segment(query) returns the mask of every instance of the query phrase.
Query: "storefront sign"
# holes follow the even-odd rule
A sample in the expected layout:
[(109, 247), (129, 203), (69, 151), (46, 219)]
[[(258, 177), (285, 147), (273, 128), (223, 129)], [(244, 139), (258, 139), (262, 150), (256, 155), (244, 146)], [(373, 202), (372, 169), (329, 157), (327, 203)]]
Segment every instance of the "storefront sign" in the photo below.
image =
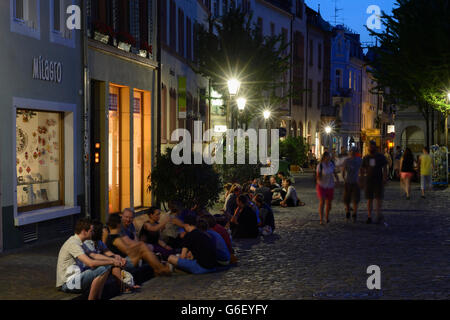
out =
[(187, 80), (186, 77), (179, 77), (178, 80), (178, 118), (181, 119), (185, 119), (187, 114), (187, 98), (186, 100), (187, 95), (186, 84)]
[(45, 59), (42, 56), (33, 58), (33, 79), (40, 80), (48, 81), (57, 83), (61, 83), (62, 79), (62, 62), (56, 62)]

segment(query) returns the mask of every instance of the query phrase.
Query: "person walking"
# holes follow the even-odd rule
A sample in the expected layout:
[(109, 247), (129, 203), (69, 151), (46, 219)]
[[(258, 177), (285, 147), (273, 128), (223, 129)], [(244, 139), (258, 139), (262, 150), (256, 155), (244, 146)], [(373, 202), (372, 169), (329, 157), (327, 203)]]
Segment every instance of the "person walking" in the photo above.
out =
[(421, 197), (425, 200), (425, 190), (427, 189), (431, 189), (432, 179), (432, 170), (433, 168), (431, 155), (430, 157), (429, 152), (429, 147), (425, 146), (423, 149), (423, 153), (420, 157), (419, 160), (419, 164), (421, 180), (421, 193), (422, 193)]
[(358, 148), (353, 147), (350, 152), (350, 157), (345, 160), (343, 166), (344, 192), (344, 201), (346, 213), (346, 219), (350, 219), (350, 204), (353, 204), (353, 211), (352, 218), (353, 222), (356, 222), (357, 215), (358, 205), (360, 201), (360, 177), (359, 175), (362, 162), (361, 158), (357, 156)]
[(414, 157), (410, 148), (406, 148), (402, 158), (401, 157), (400, 164), (400, 170), (401, 168), (400, 176), (400, 180), (401, 178), (400, 184), (403, 190), (405, 191), (407, 200), (410, 200), (411, 186), (411, 180), (414, 176), (415, 171), (414, 168)]
[(361, 169), (361, 174), (364, 178), (365, 194), (367, 200), (368, 214), (368, 218), (366, 222), (368, 224), (372, 223), (373, 200), (376, 199), (376, 207), (377, 223), (380, 223), (385, 219), (381, 213), (382, 202), (384, 195), (384, 186), (387, 182), (387, 168), (386, 170), (387, 162), (383, 154), (379, 153), (377, 150), (377, 146), (375, 141), (371, 141), (369, 147), (369, 154), (363, 158)]
[(396, 149), (394, 161), (394, 179), (400, 178), (400, 162), (402, 155), (402, 151), (400, 146), (397, 146)]
[(317, 183), (316, 187), (317, 195), (319, 199), (319, 209), (320, 225), (324, 225), (323, 219), (323, 215), (324, 207), (325, 205), (325, 213), (326, 223), (329, 223), (329, 215), (332, 208), (332, 203), (334, 195), (334, 191), (335, 183), (334, 178), (338, 179), (336, 175), (334, 163), (331, 161), (331, 157), (330, 153), (326, 152), (323, 155), (321, 160), (317, 167), (316, 172), (316, 179)]
[(385, 156), (388, 163), (387, 168), (388, 172), (388, 176), (390, 179), (390, 174), (389, 174), (391, 171), (391, 169), (393, 165), (393, 160), (390, 153), (388, 148), (386, 147), (384, 150), (384, 156)]

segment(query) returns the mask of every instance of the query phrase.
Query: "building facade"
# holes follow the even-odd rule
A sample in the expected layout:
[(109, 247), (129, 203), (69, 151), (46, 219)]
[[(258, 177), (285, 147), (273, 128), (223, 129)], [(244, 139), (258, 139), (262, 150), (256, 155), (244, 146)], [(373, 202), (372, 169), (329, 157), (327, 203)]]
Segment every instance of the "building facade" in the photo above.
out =
[(82, 84), (81, 33), (67, 28), (66, 21), (69, 17), (65, 10), (72, 4), (79, 4), (79, 1), (57, 0), (8, 0), (0, 2), (0, 24), (3, 30), (0, 34), (0, 41), (5, 44), (0, 52), (1, 76), (0, 94), (2, 98), (1, 113), (4, 119), (1, 128), (1, 174), (0, 251), (21, 247), (31, 242), (42, 241), (63, 236), (72, 233), (73, 217), (81, 213), (84, 202), (82, 124), (83, 89)]
[(110, 1), (88, 0), (86, 5), (87, 27), (87, 45), (86, 62), (88, 77), (88, 116), (89, 120), (90, 190), (90, 217), (106, 221), (108, 214), (121, 212), (126, 208), (132, 208), (138, 211), (152, 206), (152, 197), (148, 190), (148, 178), (155, 160), (157, 145), (157, 99), (158, 90), (156, 52), (156, 0), (114, 0)]

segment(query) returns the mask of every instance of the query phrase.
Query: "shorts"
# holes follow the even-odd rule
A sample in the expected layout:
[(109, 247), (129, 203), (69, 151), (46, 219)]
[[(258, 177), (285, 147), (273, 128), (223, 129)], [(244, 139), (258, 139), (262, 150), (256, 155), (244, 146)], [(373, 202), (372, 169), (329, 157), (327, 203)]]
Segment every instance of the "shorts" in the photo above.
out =
[(216, 268), (211, 269), (207, 269), (200, 266), (196, 260), (183, 259), (179, 258), (178, 260), (177, 267), (182, 270), (193, 274), (204, 274), (214, 272), (216, 271)]
[(367, 183), (366, 182), (365, 192), (365, 196), (367, 200), (379, 199), (383, 199), (384, 197), (384, 186), (382, 181), (379, 182), (375, 181), (371, 181)]
[(79, 274), (77, 278), (76, 276), (72, 282), (71, 280), (68, 286), (67, 284), (69, 281), (63, 284), (61, 290), (66, 293), (81, 293), (85, 292), (90, 289), (91, 285), (95, 278), (99, 277), (111, 270), (111, 266), (101, 266), (94, 269), (89, 269)]
[(324, 188), (317, 184), (316, 187), (317, 195), (319, 199), (328, 200), (332, 201), (334, 197), (334, 188)]
[(406, 178), (411, 179), (414, 177), (414, 173), (412, 172), (401, 172), (400, 175), (401, 178), (404, 179)]
[(421, 175), (421, 188), (422, 190), (431, 189), (432, 181), (431, 175)]
[(356, 183), (345, 183), (344, 190), (344, 202), (345, 204), (349, 204), (352, 202), (360, 203), (360, 188), (358, 184)]

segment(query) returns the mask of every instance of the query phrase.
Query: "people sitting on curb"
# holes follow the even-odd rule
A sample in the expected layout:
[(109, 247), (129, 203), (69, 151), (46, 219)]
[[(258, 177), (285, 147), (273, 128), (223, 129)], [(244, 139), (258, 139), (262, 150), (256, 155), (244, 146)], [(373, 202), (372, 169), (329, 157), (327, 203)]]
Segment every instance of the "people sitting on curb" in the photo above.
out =
[(215, 219), (211, 214), (207, 214), (201, 217), (206, 222), (208, 227), (207, 232), (210, 236), (212, 236), (215, 242), (216, 252), (217, 261), (218, 265), (225, 266), (229, 265), (231, 258), (231, 254), (223, 237), (213, 229), (217, 224)]
[(237, 200), (237, 204), (238, 206), (231, 220), (230, 226), (232, 231), (233, 238), (254, 238), (258, 237), (259, 232), (258, 227), (258, 220), (255, 213), (249, 205), (249, 201), (248, 197), (244, 195), (240, 195)]
[(170, 267), (161, 263), (155, 255), (144, 242), (140, 241), (131, 240), (128, 236), (121, 234), (121, 220), (120, 216), (116, 214), (109, 215), (109, 217), (107, 225), (108, 229), (104, 232), (103, 238), (106, 245), (112, 252), (126, 258), (133, 266), (137, 267), (142, 259), (151, 266), (156, 276), (161, 276), (170, 275), (171, 271)]
[[(119, 259), (101, 260), (95, 260), (90, 258), (83, 250), (83, 242), (91, 238), (93, 230), (93, 225), (91, 221), (87, 219), (81, 219), (77, 221), (75, 228), (75, 234), (64, 243), (59, 252), (57, 264), (57, 279), (56, 286), (66, 293), (82, 293), (89, 292), (88, 300), (99, 300), (102, 296), (104, 286), (111, 272), (111, 266), (120, 267), (122, 263)], [(79, 261), (86, 267), (84, 269), (80, 267)]]
[(215, 244), (213, 238), (205, 232), (199, 230), (207, 230), (208, 226), (205, 220), (200, 220), (198, 225), (196, 215), (187, 215), (184, 220), (185, 225), (184, 227), (187, 232), (183, 239), (183, 248), (180, 256), (172, 255), (168, 258), (168, 262), (175, 267), (189, 273), (196, 274), (202, 274), (214, 272), (216, 271), (216, 265), (217, 261)]
[(173, 224), (180, 226), (184, 226), (178, 219), (167, 216), (162, 220), (160, 219), (161, 215), (161, 210), (156, 207), (151, 207), (148, 214), (148, 219), (142, 226), (139, 239), (144, 242), (152, 245), (154, 249), (153, 251), (160, 254), (164, 261), (168, 261), (167, 260), (169, 256), (176, 253), (176, 251), (162, 240), (160, 233), (166, 226), (170, 222), (175, 223)]
[(270, 206), (267, 205), (264, 200), (264, 196), (261, 194), (257, 194), (255, 197), (255, 204), (258, 206), (261, 220), (262, 221), (261, 228), (261, 232), (263, 236), (266, 236), (270, 235), (274, 232), (275, 228), (275, 221), (274, 217), (273, 212)]

